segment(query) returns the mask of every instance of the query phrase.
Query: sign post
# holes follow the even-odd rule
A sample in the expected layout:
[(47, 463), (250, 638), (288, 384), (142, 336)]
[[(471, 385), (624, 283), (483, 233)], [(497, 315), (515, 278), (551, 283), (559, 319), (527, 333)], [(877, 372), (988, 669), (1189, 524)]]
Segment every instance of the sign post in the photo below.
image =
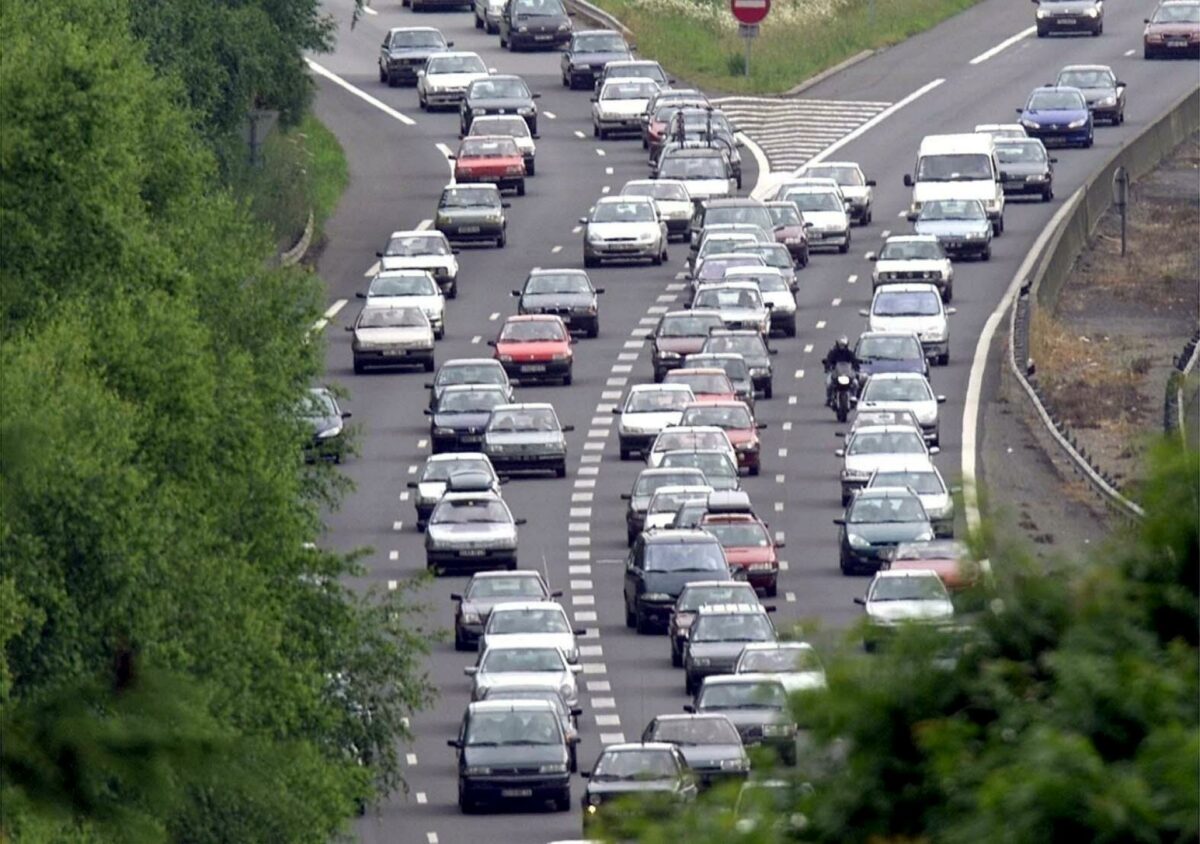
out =
[(1123, 166), (1118, 166), (1112, 175), (1112, 190), (1113, 202), (1118, 208), (1121, 219), (1121, 256), (1126, 257), (1126, 227), (1129, 179), (1127, 169)]
[(739, 34), (745, 42), (744, 76), (750, 76), (751, 41), (758, 36), (759, 25), (766, 17), (770, 9), (770, 0), (730, 0), (731, 10), (734, 16), (739, 22)]

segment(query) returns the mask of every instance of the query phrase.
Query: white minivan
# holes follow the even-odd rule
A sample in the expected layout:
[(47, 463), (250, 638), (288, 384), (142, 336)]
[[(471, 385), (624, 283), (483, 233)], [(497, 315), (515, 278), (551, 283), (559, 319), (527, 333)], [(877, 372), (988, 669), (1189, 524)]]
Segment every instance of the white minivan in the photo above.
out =
[(931, 200), (954, 199), (976, 199), (983, 203), (996, 235), (1002, 234), (1004, 226), (1003, 215), (1005, 203), (1002, 185), (1002, 178), (996, 156), (994, 139), (991, 135), (979, 133), (925, 136), (920, 145), (914, 174), (904, 175), (904, 184), (912, 188), (912, 199), (908, 215), (910, 221), (916, 219), (924, 203)]

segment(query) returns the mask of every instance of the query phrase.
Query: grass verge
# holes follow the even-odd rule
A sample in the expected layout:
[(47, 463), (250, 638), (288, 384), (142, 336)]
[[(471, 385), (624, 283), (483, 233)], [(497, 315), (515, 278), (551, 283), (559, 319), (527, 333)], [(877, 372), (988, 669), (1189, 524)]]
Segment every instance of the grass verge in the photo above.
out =
[(740, 93), (780, 93), (816, 73), (866, 49), (878, 49), (906, 39), (975, 4), (975, 0), (776, 0), (752, 47), (751, 74), (744, 76), (744, 46), (726, 2), (719, 0), (596, 0), (597, 4), (620, 19), (634, 33), (640, 54), (655, 59), (690, 83), (717, 90)]

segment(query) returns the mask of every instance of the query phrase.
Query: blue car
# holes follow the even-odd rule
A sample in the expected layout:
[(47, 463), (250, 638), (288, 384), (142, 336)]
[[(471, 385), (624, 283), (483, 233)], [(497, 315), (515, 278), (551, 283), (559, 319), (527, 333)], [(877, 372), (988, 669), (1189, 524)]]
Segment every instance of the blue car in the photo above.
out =
[(1093, 145), (1093, 117), (1083, 92), (1077, 88), (1062, 86), (1048, 86), (1035, 89), (1031, 94), (1025, 106), (1016, 110), (1020, 117), (1019, 121), (1029, 136), (1041, 140), (1048, 146), (1055, 142), (1064, 145), (1077, 145), (1087, 148)]

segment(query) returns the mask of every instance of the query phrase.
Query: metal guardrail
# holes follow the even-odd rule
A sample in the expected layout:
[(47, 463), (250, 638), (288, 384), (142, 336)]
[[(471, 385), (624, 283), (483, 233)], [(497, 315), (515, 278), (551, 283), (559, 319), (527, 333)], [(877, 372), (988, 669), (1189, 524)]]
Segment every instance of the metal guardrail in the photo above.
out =
[(1164, 431), (1169, 434), (1176, 430), (1186, 447), (1187, 441), (1187, 434), (1185, 422), (1185, 411), (1184, 388), (1200, 354), (1200, 330), (1185, 345), (1183, 351), (1175, 360), (1175, 370), (1168, 381), (1164, 401)]
[(618, 31), (627, 38), (633, 33), (615, 17), (587, 0), (566, 0), (566, 5), (579, 15), (588, 19), (601, 26)]

